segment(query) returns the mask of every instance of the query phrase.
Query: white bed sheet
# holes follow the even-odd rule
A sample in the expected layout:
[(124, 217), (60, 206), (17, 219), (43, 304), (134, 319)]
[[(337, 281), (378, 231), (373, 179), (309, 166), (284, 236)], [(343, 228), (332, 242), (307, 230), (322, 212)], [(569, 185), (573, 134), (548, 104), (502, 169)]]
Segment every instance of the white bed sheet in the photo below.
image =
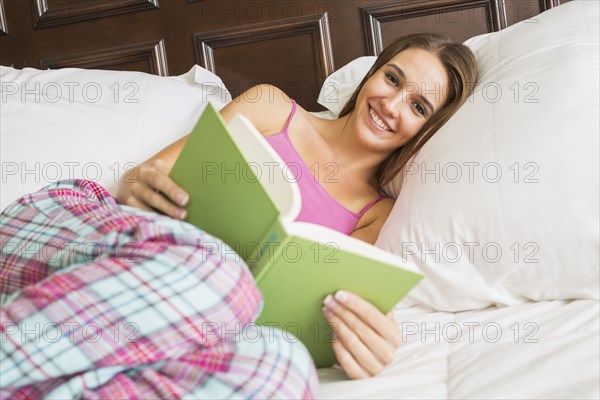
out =
[[(321, 383), (319, 399), (335, 398), (454, 399), (562, 399), (566, 398), (589, 399), (600, 399), (600, 303), (596, 300), (584, 300), (532, 302), (506, 307), (454, 313), (433, 311), (418, 306), (394, 310), (394, 316), (403, 333), (403, 342), (397, 352), (395, 361), (377, 376), (366, 380), (346, 380), (343, 371), (331, 368), (318, 370)], [(495, 340), (498, 331), (502, 336)]]

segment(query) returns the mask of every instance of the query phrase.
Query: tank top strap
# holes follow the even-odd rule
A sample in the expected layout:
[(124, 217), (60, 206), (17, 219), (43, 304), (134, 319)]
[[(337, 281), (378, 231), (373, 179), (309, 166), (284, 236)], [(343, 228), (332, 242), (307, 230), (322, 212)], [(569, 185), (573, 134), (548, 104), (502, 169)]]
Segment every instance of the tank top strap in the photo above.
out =
[(287, 136), (287, 132), (287, 131), (290, 124), (295, 113), (296, 109), (296, 102), (292, 99), (291, 98), (292, 104), (292, 110), (290, 115), (282, 131), (283, 132), (285, 132)]
[(371, 207), (382, 199), (386, 197), (385, 196), (379, 195), (378, 197), (364, 207), (359, 214), (361, 216), (368, 211)]

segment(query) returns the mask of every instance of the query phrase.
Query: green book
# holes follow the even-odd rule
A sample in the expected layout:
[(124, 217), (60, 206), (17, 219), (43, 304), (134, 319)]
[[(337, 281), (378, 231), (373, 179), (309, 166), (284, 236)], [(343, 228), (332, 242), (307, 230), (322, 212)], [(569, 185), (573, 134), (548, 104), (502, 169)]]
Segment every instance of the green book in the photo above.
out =
[(294, 222), (300, 211), (301, 199), (299, 188), (282, 159), (246, 117), (237, 114), (228, 127), (219, 113), (209, 103), (189, 137), (169, 176), (190, 194), (187, 221), (226, 243), (247, 263), (264, 297), (264, 306), (257, 321), (257, 325), (277, 327), (284, 330), (290, 341), (300, 340), (309, 351), (317, 367), (332, 366), (336, 360), (332, 347), (333, 331), (321, 311), (324, 298), (340, 289), (354, 292), (373, 304), (386, 314), (424, 277), (417, 270), (403, 266), (401, 258), (367, 243), (322, 226), (305, 222)]

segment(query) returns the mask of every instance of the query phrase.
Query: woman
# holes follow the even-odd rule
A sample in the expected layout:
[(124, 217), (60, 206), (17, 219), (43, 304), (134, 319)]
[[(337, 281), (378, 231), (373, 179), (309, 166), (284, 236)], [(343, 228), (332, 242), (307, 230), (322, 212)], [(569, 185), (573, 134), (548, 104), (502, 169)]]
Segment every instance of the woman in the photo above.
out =
[[(476, 59), (466, 46), (434, 34), (412, 34), (397, 39), (382, 52), (336, 120), (321, 119), (308, 113), (278, 89), (268, 85), (259, 85), (242, 94), (221, 110), (224, 120), (228, 123), (237, 112), (247, 116), (287, 163), (299, 159), (302, 171), (296, 173), (303, 199), (302, 210), (298, 219), (328, 226), (367, 242), (374, 243), (395, 201), (383, 196), (383, 187), (400, 172), (409, 160), (440, 127), (454, 114), (470, 95), (477, 80)], [(376, 374), (392, 361), (396, 347), (400, 345), (400, 335), (396, 325), (371, 304), (351, 293), (340, 291), (325, 299), (323, 311), (328, 320), (337, 327), (337, 339), (333, 345), (339, 363), (350, 378), (362, 378)], [(186, 193), (168, 177), (168, 173), (187, 139), (185, 136), (161, 151), (134, 170), (128, 172), (122, 182), (117, 199), (120, 203), (148, 210), (157, 210), (179, 219), (186, 219), (185, 205), (189, 199)]]
[[(0, 397), (184, 397), (258, 397), (313, 398), (317, 393), (318, 379), (307, 350), (275, 328), (272, 336), (230, 337), (251, 325), (260, 311), (262, 298), (245, 264), (233, 262), (221, 263), (199, 257), (206, 234), (169, 218), (118, 205), (106, 190), (91, 180), (58, 181), (9, 205), (0, 217), (0, 242), (5, 243), (0, 261), (0, 314), (6, 339), (0, 342), (0, 351), (8, 356), (1, 369)], [(297, 157), (307, 172), (299, 181), (303, 205), (300, 219), (326, 225), (333, 219), (333, 228), (373, 244), (392, 206), (392, 200), (384, 198), (382, 189), (468, 97), (477, 79), (474, 57), (466, 47), (435, 35), (417, 34), (403, 37), (386, 47), (336, 120), (322, 120), (309, 114), (275, 88), (264, 84), (249, 90), (264, 94), (244, 93), (220, 111), (227, 122), (238, 112), (247, 116), (288, 163)], [(368, 302), (351, 293), (340, 291), (325, 299), (323, 312), (338, 334), (333, 346), (338, 362), (351, 379), (375, 375), (391, 362), (401, 337), (395, 324)], [(155, 210), (185, 220), (186, 194), (168, 178), (168, 172), (185, 141), (184, 137), (130, 172), (119, 189), (118, 202), (142, 209)], [(53, 326), (82, 321), (72, 333), (92, 334), (94, 340), (73, 340), (70, 334), (43, 339), (45, 332), (38, 332), (37, 340), (24, 340), (17, 325), (35, 333), (41, 319)], [(98, 253), (88, 254), (85, 247), (72, 244), (93, 244)]]

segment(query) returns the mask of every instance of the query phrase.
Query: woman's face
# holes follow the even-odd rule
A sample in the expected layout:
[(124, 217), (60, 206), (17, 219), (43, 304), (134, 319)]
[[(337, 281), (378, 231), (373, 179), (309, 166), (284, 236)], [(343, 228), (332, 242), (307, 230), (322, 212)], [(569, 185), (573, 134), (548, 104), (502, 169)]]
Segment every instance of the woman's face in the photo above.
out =
[(356, 130), (364, 145), (389, 153), (403, 145), (414, 136), (429, 118), (442, 107), (446, 99), (448, 79), (443, 65), (435, 55), (425, 50), (410, 48), (399, 53), (371, 76), (365, 84), (357, 98), (356, 106), (351, 116), (354, 120)]

